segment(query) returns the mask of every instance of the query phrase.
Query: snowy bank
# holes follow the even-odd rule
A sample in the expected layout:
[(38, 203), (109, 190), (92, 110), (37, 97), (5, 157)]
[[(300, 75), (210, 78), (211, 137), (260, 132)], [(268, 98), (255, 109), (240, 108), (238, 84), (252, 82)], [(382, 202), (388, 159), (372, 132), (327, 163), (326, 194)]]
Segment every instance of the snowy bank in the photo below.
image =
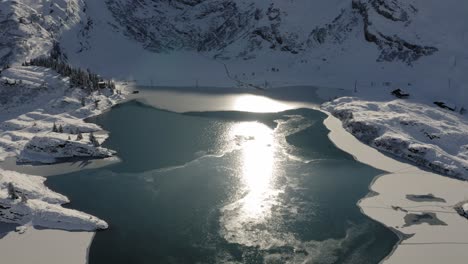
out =
[(392, 159), (373, 148), (364, 144), (354, 137), (343, 128), (343, 124), (336, 117), (330, 116), (323, 122), (330, 131), (329, 137), (337, 147), (353, 155), (358, 161), (388, 172), (388, 173), (376, 178), (370, 187), (370, 194), (358, 203), (364, 214), (394, 230), (399, 236), (401, 240), (392, 253), (381, 263), (390, 264), (396, 263), (435, 264), (449, 262), (455, 264), (465, 264), (468, 257), (468, 221), (455, 212), (454, 205), (466, 199), (466, 194), (468, 190), (468, 182), (441, 176), (437, 174), (421, 170), (414, 166)]
[(99, 146), (94, 146), (90, 139), (89, 140), (91, 134), (83, 134), (83, 139), (79, 140), (68, 138), (64, 135), (60, 133), (50, 133), (43, 136), (35, 136), (26, 144), (17, 159), (18, 162), (23, 163), (32, 163), (36, 162), (45, 163), (53, 163), (69, 159), (80, 158), (104, 158), (111, 157), (116, 152)]
[[(99, 114), (124, 99), (125, 86), (117, 85), (118, 93), (108, 88), (104, 88), (97, 91), (90, 92), (78, 87), (70, 87), (69, 79), (62, 76), (52, 70), (46, 68), (30, 66), (16, 66), (3, 70), (0, 74), (0, 141), (0, 160), (10, 157), (17, 157), (17, 162), (28, 163), (51, 163), (73, 159), (103, 158), (113, 156), (115, 152), (100, 146), (109, 135), (98, 126), (84, 122), (85, 118)], [(92, 231), (107, 228), (107, 223), (88, 214), (62, 207), (61, 205), (69, 202), (68, 198), (50, 190), (44, 185), (45, 178), (0, 169), (0, 222), (13, 223), (23, 226), (37, 226), (54, 229)], [(21, 234), (25, 230), (23, 227), (19, 229)]]
[(342, 121), (344, 127), (361, 141), (387, 153), (392, 154), (442, 174), (468, 180), (468, 121), (464, 115), (431, 105), (407, 100), (376, 101), (350, 97), (342, 97), (331, 102), (325, 103), (322, 107)]
[(2, 257), (2, 262), (20, 264), (28, 264), (32, 263), (39, 264), (83, 264), (88, 263), (87, 259), (90, 245), (94, 236), (94, 232), (74, 232), (52, 229), (36, 229), (32, 227), (25, 231), (22, 235), (17, 232), (10, 232), (0, 240), (0, 254)]
[[(124, 96), (106, 88), (90, 93), (80, 88), (70, 88), (69, 80), (49, 69), (31, 66), (27, 67), (16, 66), (1, 72), (0, 77), (0, 144), (0, 161), (11, 156), (18, 156), (18, 161), (36, 163), (51, 163), (62, 159), (79, 158), (102, 158), (112, 156), (114, 152), (99, 146), (107, 137), (107, 135), (94, 135), (87, 134), (103, 130), (98, 125), (83, 122), (85, 118), (99, 114), (122, 100)], [(125, 93), (125, 87), (119, 85), (117, 89)]]
[(44, 185), (45, 178), (43, 177), (21, 174), (16, 172), (0, 169), (0, 221), (8, 223), (13, 223), (21, 225), (30, 225), (56, 229), (93, 231), (100, 229), (106, 229), (108, 226), (106, 222), (88, 214), (62, 207), (61, 205), (69, 202), (68, 198), (52, 191)]

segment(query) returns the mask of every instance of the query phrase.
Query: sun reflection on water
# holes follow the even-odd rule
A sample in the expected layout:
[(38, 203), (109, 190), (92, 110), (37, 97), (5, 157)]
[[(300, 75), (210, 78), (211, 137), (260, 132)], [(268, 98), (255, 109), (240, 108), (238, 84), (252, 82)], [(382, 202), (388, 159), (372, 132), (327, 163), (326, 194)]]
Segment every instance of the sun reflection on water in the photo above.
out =
[(277, 193), (274, 188), (275, 166), (275, 146), (274, 131), (264, 124), (257, 122), (244, 122), (233, 125), (231, 129), (231, 136), (241, 145), (242, 157), (239, 165), (241, 166), (240, 172), (245, 195), (239, 202), (242, 217), (252, 219), (261, 219), (268, 216), (274, 197)]
[(248, 94), (244, 94), (242, 95), (236, 96), (233, 105), (234, 110), (238, 111), (253, 112), (279, 112), (287, 110), (292, 108), (292, 106), (285, 103), (268, 98), (267, 97)]

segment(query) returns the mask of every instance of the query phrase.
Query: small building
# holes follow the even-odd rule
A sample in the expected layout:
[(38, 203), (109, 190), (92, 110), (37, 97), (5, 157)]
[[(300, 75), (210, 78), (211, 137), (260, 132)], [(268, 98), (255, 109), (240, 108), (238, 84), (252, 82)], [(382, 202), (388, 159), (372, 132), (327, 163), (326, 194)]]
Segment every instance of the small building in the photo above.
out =
[(408, 93), (407, 93), (400, 89), (396, 89), (391, 92), (391, 94), (398, 98), (403, 99), (403, 98), (407, 98), (411, 95)]
[(106, 86), (106, 82), (102, 81), (100, 81), (99, 83), (98, 81), (98, 86), (101, 90), (102, 89), (106, 88), (107, 84)]

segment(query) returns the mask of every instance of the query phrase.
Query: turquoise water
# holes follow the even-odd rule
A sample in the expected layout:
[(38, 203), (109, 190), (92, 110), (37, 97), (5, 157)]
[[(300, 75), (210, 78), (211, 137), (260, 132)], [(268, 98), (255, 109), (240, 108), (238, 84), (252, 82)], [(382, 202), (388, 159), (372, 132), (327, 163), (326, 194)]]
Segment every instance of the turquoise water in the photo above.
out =
[(104, 146), (117, 150), (122, 162), (103, 168), (56, 176), (48, 178), (47, 185), (54, 190), (68, 196), (72, 202), (68, 207), (88, 212), (105, 220), (111, 225), (108, 230), (97, 233), (90, 249), (89, 264), (112, 263), (377, 263), (390, 253), (398, 238), (389, 230), (363, 215), (355, 203), (368, 193), (368, 185), (381, 171), (357, 162), (349, 155), (336, 148), (328, 138), (323, 122), (326, 116), (316, 110), (300, 109), (278, 113), (260, 114), (236, 112), (206, 112), (181, 114), (155, 109), (136, 102), (127, 102), (91, 120), (110, 132), (110, 137)]

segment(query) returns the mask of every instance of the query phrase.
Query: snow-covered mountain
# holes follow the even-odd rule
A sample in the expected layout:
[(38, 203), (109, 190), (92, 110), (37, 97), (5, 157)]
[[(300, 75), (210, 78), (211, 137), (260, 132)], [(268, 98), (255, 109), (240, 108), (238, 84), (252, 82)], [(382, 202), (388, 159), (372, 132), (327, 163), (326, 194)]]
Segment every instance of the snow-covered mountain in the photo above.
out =
[(164, 52), (181, 49), (201, 51), (210, 51), (226, 59), (230, 58), (227, 54), (237, 58), (252, 59), (259, 50), (268, 49), (296, 54), (311, 52), (322, 45), (339, 44), (344, 42), (353, 31), (363, 30), (362, 38), (376, 46), (380, 52), (378, 60), (385, 61), (401, 60), (409, 64), (421, 57), (434, 54), (438, 49), (427, 44), (431, 40), (427, 36), (415, 37), (418, 31), (411, 27), (419, 9), (406, 1), (361, 0), (347, 1), (230, 1), (220, 0), (198, 1), (138, 1), (116, 0), (107, 2), (108, 7), (127, 36), (142, 43), (148, 49), (157, 52)]
[(352, 89), (357, 81), (358, 88), (389, 85), (421, 90), (435, 97), (444, 97), (441, 87), (451, 89), (450, 97), (457, 103), (467, 98), (465, 71), (468, 67), (468, 51), (464, 48), (468, 43), (468, 25), (465, 21), (468, 2), (453, 0), (442, 1), (434, 0), (300, 0), (277, 1), (269, 0), (123, 0), (93, 1), (89, 0), (19, 0), (0, 2), (0, 64), (17, 63), (46, 53), (57, 40), (72, 64), (96, 71), (106, 76), (124, 79), (135, 79), (140, 83), (166, 85), (191, 85), (199, 81), (201, 85), (227, 86), (241, 82), (272, 86), (307, 85), (330, 86)]
[(74, 24), (79, 23), (83, 14), (82, 9), (86, 4), (81, 0), (59, 0), (49, 1), (22, 0), (18, 1), (0, 1), (0, 65), (3, 65), (14, 62), (20, 62), (37, 57), (42, 55), (52, 48), (53, 43), (60, 37), (61, 33), (71, 28)]
[[(252, 85), (268, 88), (283, 86), (290, 93), (290, 86), (299, 85), (342, 88), (355, 91), (348, 97), (342, 97), (322, 105), (322, 109), (341, 119), (345, 128), (362, 141), (378, 149), (440, 173), (468, 180), (468, 124), (465, 113), (468, 106), (468, 26), (467, 19), (468, 1), (452, 0), (164, 0), (0, 0), (0, 160), (15, 155), (19, 161), (47, 163), (70, 157), (106, 157), (115, 153), (93, 143), (90, 134), (80, 139), (72, 131), (97, 132), (101, 128), (84, 122), (83, 118), (99, 113), (123, 99), (122, 94), (95, 92), (87, 95), (78, 87), (70, 88), (70, 80), (50, 69), (18, 65), (27, 60), (47, 54), (54, 47), (60, 47), (61, 57), (74, 67), (87, 68), (105, 77), (157, 85), (235, 86)], [(59, 206), (69, 200), (43, 187), (44, 178), (30, 178), (0, 169), (0, 221), (24, 224), (31, 222), (44, 227), (92, 230), (106, 228), (107, 224), (100, 219)], [(410, 94), (410, 99), (396, 98), (390, 94), (397, 87)], [(13, 183), (24, 199), (12, 199), (9, 183)], [(439, 109), (434, 104), (435, 100), (454, 109)], [(64, 133), (53, 132), (54, 123), (64, 127)], [(99, 143), (105, 140), (105, 136), (98, 136)], [(387, 210), (400, 213), (407, 209)], [(7, 70), (9, 64), (17, 64)]]

